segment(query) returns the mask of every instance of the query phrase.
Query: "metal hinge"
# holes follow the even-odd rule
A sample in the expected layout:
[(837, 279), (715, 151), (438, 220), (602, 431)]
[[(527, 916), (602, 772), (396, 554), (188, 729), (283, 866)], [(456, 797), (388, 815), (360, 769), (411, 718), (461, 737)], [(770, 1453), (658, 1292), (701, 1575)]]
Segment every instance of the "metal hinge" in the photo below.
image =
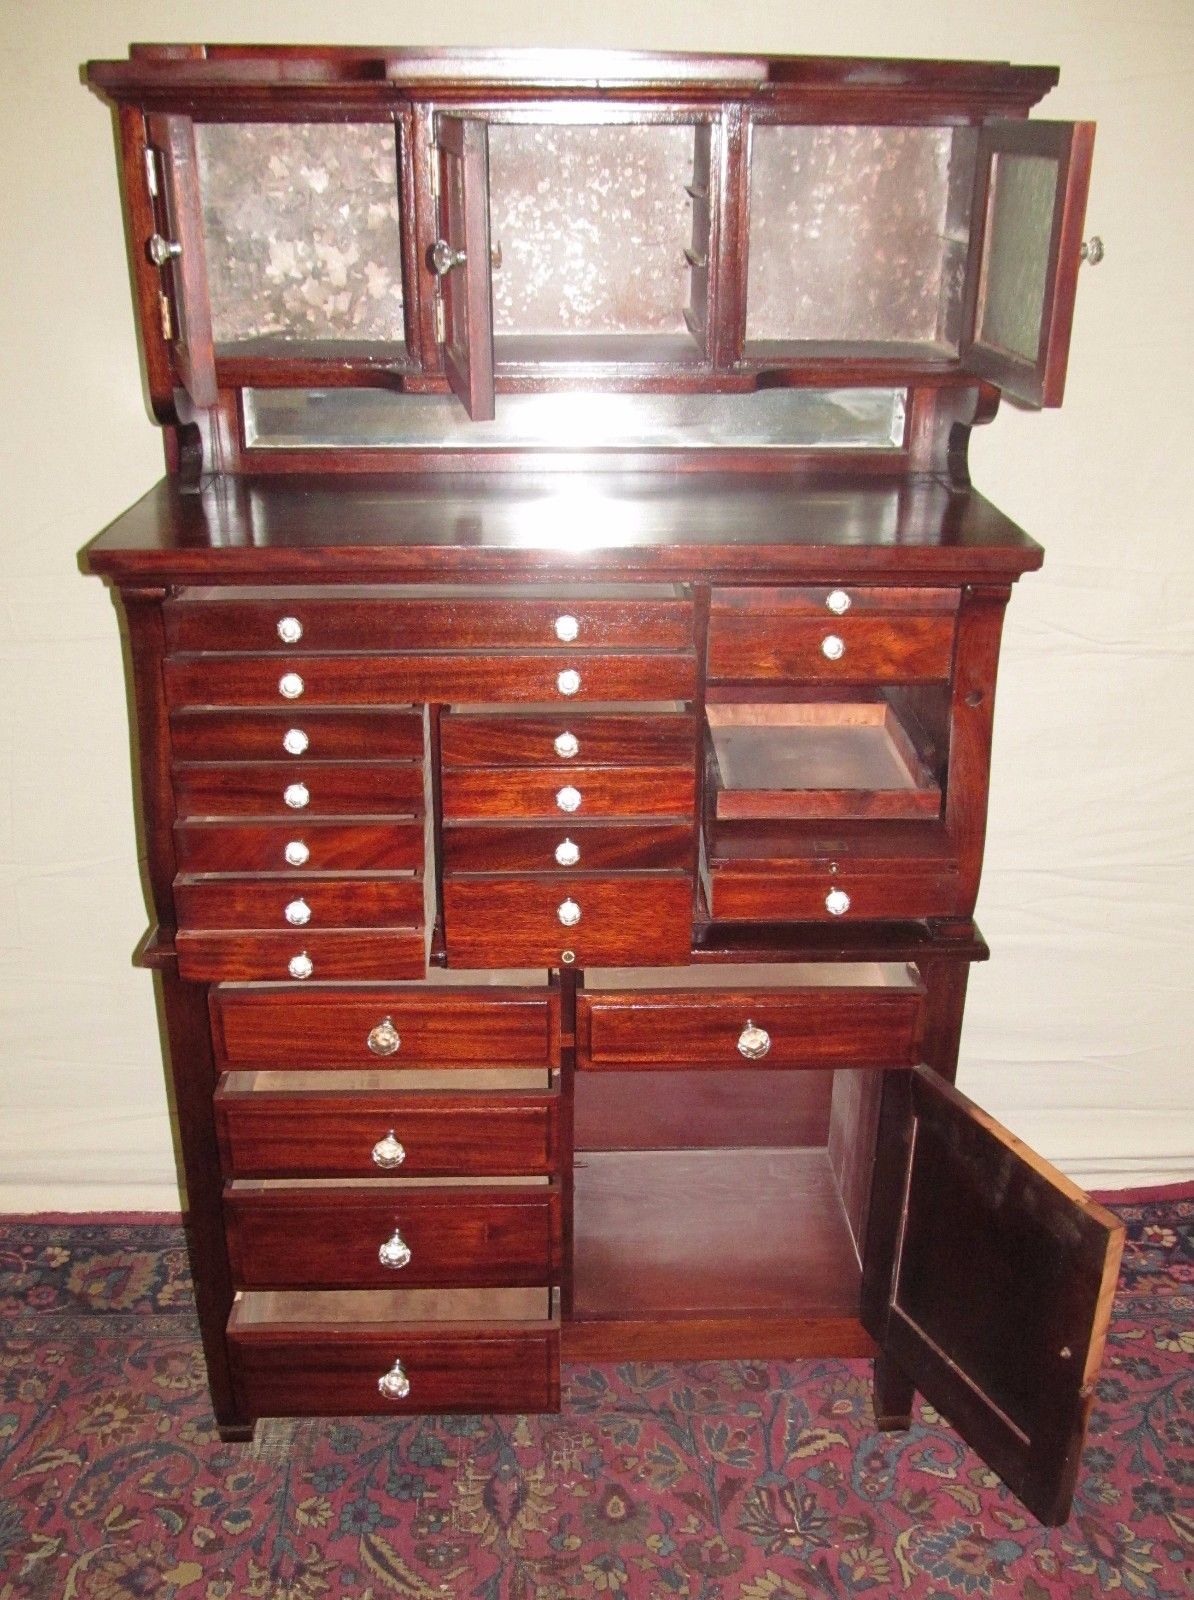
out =
[(159, 194), (159, 184), (157, 168), (157, 153), (154, 147), (147, 145), (144, 150), (144, 160), (147, 188), (151, 198), (156, 199)]
[(159, 312), (163, 339), (168, 343), (173, 342), (175, 338), (172, 310), (170, 300), (166, 293), (159, 291)]
[(434, 331), (436, 344), (442, 345), (446, 343), (446, 319), (444, 302), (442, 294), (437, 293), (434, 298)]

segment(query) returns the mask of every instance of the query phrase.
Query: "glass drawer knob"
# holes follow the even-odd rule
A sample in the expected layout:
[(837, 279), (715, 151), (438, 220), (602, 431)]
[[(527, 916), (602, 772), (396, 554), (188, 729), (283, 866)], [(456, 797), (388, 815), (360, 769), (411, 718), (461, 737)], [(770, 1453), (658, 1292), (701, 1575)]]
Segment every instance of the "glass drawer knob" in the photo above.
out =
[(286, 805), (293, 809), (304, 809), (310, 802), (310, 792), (306, 785), (300, 782), (286, 786), (283, 797)]
[(566, 731), (558, 735), (554, 741), (554, 749), (556, 754), (563, 759), (572, 759), (579, 753), (579, 741), (573, 733)]
[(277, 635), (283, 643), (290, 644), (297, 643), (303, 636), (303, 628), (301, 622), (294, 616), (284, 616), (277, 623)]
[(582, 796), (580, 791), (572, 785), (565, 785), (556, 792), (556, 802), (559, 809), (567, 813), (572, 813), (578, 810), (582, 803)]
[(282, 742), (286, 752), (292, 755), (297, 756), (306, 752), (309, 746), (309, 738), (305, 731), (299, 728), (291, 728), (285, 734)]
[(287, 904), (284, 911), (285, 921), (294, 926), (305, 926), (311, 919), (311, 907), (301, 898)]
[(823, 639), (821, 645), (822, 654), (829, 660), (834, 661), (841, 659), (845, 652), (845, 644), (839, 635), (830, 634)]
[(571, 927), (577, 925), (581, 919), (581, 907), (569, 897), (559, 905), (557, 912), (559, 922), (566, 927)]
[(392, 1235), (379, 1247), (378, 1258), (381, 1265), (394, 1270), (400, 1270), (408, 1265), (412, 1258), (412, 1252), (402, 1237), (399, 1230), (395, 1229)]
[(764, 1029), (755, 1025), (749, 1018), (737, 1041), (737, 1049), (744, 1058), (751, 1060), (760, 1059), (767, 1055), (771, 1047), (770, 1034)]
[(557, 845), (554, 852), (554, 856), (557, 864), (567, 867), (576, 865), (580, 858), (580, 850), (578, 845), (569, 838), (565, 838), (562, 842)]
[(406, 1159), (405, 1148), (396, 1137), (392, 1128), (386, 1136), (373, 1146), (371, 1156), (373, 1163), (380, 1168), (389, 1169), (400, 1166)]
[(378, 1389), (383, 1396), (393, 1399), (405, 1399), (410, 1393), (411, 1386), (400, 1360), (395, 1360), (393, 1366), (378, 1379)]
[(311, 977), (314, 969), (312, 961), (307, 952), (303, 951), (289, 960), (288, 971), (291, 978), (298, 980), (304, 980)]
[(557, 688), (562, 695), (573, 696), (578, 693), (581, 685), (580, 674), (574, 669), (569, 668), (560, 672), (557, 677)]
[(281, 677), (278, 684), (279, 693), (286, 699), (296, 699), (302, 696), (305, 687), (303, 679), (298, 673), (288, 672)]
[(849, 908), (851, 903), (849, 895), (843, 889), (833, 889), (826, 895), (825, 902), (826, 908), (831, 915), (839, 916), (844, 914)]
[(836, 615), (843, 615), (850, 607), (852, 602), (849, 594), (841, 589), (834, 589), (827, 595), (825, 603), (827, 608)]
[(579, 632), (579, 623), (577, 618), (570, 614), (563, 614), (556, 618), (554, 625), (554, 632), (558, 641), (569, 644), (577, 639)]
[(395, 1054), (400, 1049), (401, 1039), (390, 1016), (386, 1016), (383, 1020), (372, 1028), (367, 1036), (367, 1047), (374, 1055), (385, 1057)]
[(284, 856), (287, 863), (292, 866), (300, 867), (306, 864), (309, 859), (310, 853), (308, 846), (301, 840), (292, 840), (287, 843), (284, 850)]

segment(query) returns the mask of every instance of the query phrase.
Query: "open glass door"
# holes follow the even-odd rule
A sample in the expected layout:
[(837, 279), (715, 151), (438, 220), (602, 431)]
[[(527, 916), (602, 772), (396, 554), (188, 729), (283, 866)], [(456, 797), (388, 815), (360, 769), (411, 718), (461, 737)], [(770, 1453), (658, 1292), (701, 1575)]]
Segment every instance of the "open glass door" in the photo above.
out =
[(162, 328), (172, 351), (178, 381), (198, 409), (216, 405), (217, 393), (211, 319), (199, 193), (194, 123), (186, 116), (154, 114), (147, 118), (147, 174), (153, 199), (156, 231), (143, 247), (160, 272), (169, 325)]
[(1059, 1524), (1067, 1518), (1125, 1239), (1123, 1224), (941, 1078), (922, 1066), (886, 1079), (863, 1289), (863, 1321), (888, 1363), (903, 1372), (1044, 1524)]
[(474, 421), (494, 419), (494, 368), (487, 126), (480, 120), (441, 113), (436, 118), (436, 142), (438, 149), (438, 235), (430, 254), (430, 263), (437, 276), (437, 329), (448, 383)]
[(1095, 124), (1013, 120), (988, 124), (979, 133), (967, 291), (961, 359), (970, 372), (992, 381), (1010, 395), (1032, 406), (1058, 406), (1062, 402), (1072, 323)]

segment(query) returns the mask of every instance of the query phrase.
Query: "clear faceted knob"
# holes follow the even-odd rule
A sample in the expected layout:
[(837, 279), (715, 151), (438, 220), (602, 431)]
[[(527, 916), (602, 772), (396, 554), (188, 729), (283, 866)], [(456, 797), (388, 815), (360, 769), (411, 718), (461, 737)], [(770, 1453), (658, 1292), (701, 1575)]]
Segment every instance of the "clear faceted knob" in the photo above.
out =
[(576, 865), (580, 858), (580, 848), (571, 838), (566, 838), (556, 846), (554, 853), (555, 860), (559, 865), (567, 867)]
[(285, 804), (292, 809), (304, 809), (310, 802), (310, 791), (304, 783), (299, 782), (288, 785), (285, 789), (283, 796)]
[(737, 1041), (737, 1049), (744, 1058), (754, 1060), (764, 1058), (771, 1048), (770, 1034), (763, 1028), (756, 1026), (749, 1018)]
[(821, 652), (828, 659), (834, 661), (841, 659), (845, 652), (845, 644), (839, 635), (829, 634), (821, 641)]
[(374, 1055), (385, 1057), (398, 1053), (402, 1040), (390, 1016), (386, 1017), (371, 1029), (366, 1039), (367, 1047)]
[(378, 1251), (378, 1258), (381, 1265), (394, 1270), (400, 1270), (408, 1265), (412, 1258), (412, 1252), (402, 1237), (399, 1230), (395, 1229), (391, 1237), (382, 1243)]
[(291, 616), (284, 616), (278, 621), (276, 631), (282, 643), (291, 644), (297, 643), (303, 636), (303, 627), (298, 618)]
[(279, 693), (286, 699), (296, 699), (302, 696), (305, 686), (303, 679), (298, 673), (288, 672), (281, 677), (278, 684)]
[(569, 644), (577, 639), (579, 632), (579, 623), (577, 618), (570, 614), (563, 614), (556, 618), (554, 625), (554, 632), (558, 641)]
[(301, 867), (308, 862), (310, 854), (309, 848), (303, 840), (291, 840), (285, 845), (284, 856), (286, 861), (290, 866)]
[(170, 261), (180, 256), (182, 252), (182, 246), (180, 242), (168, 239), (156, 231), (147, 242), (147, 249), (150, 259), (157, 267), (162, 268)]
[(556, 754), (563, 759), (572, 759), (579, 753), (579, 741), (573, 733), (566, 731), (558, 735), (554, 741), (554, 749)]
[(312, 961), (307, 952), (303, 951), (291, 958), (288, 964), (288, 971), (291, 978), (298, 980), (304, 980), (311, 977), (314, 969)]
[(569, 897), (559, 905), (557, 912), (558, 920), (563, 926), (570, 927), (577, 925), (581, 919), (581, 907)]
[(373, 1163), (381, 1169), (390, 1169), (400, 1166), (406, 1159), (406, 1149), (396, 1137), (392, 1128), (386, 1136), (373, 1146), (371, 1156)]
[(825, 602), (827, 609), (836, 615), (841, 615), (848, 611), (852, 603), (850, 595), (842, 589), (834, 589), (827, 596)]
[(299, 898), (287, 904), (284, 910), (285, 921), (294, 926), (304, 926), (311, 921), (311, 909), (304, 899)]
[(411, 1386), (400, 1360), (395, 1360), (393, 1366), (378, 1379), (378, 1389), (383, 1396), (393, 1399), (405, 1399), (410, 1393)]
[(557, 688), (562, 695), (573, 696), (579, 692), (581, 681), (579, 673), (574, 669), (569, 668), (561, 671), (557, 677)]
[(825, 904), (827, 911), (832, 915), (839, 916), (844, 914), (849, 908), (851, 903), (849, 894), (839, 888), (835, 888), (826, 895)]
[(582, 796), (580, 791), (572, 785), (565, 785), (558, 790), (555, 797), (557, 806), (561, 811), (572, 813), (578, 810), (582, 803)]
[(290, 728), (283, 737), (283, 746), (286, 752), (294, 756), (301, 755), (306, 752), (309, 746), (309, 737), (302, 728)]

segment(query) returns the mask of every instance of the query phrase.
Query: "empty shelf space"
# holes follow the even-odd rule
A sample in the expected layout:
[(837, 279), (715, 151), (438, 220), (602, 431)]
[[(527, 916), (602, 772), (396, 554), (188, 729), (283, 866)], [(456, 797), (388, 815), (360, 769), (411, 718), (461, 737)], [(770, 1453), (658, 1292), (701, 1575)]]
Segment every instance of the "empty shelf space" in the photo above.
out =
[(766, 820), (852, 818), (918, 819), (940, 814), (941, 792), (890, 706), (881, 701), (711, 704), (706, 711), (714, 763), (715, 813), (718, 818)]
[(771, 1317), (857, 1317), (861, 1271), (826, 1149), (756, 1149), (590, 1152), (578, 1155), (574, 1175), (574, 1318), (578, 1320), (670, 1320), (756, 1314)]

